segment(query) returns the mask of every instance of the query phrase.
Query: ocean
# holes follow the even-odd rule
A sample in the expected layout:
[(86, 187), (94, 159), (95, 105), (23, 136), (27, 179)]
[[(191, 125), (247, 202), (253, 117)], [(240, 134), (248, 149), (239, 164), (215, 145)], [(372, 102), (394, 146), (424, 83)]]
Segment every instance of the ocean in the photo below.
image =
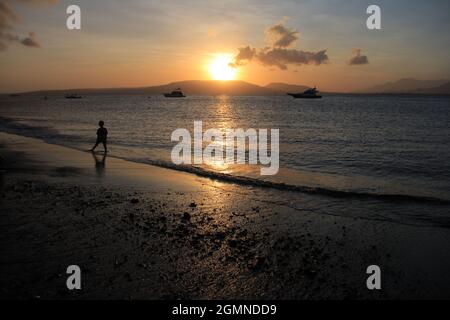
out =
[[(369, 219), (379, 219), (423, 226), (450, 227), (450, 97), (394, 95), (328, 95), (321, 99), (310, 100), (296, 99), (286, 96), (254, 97), (234, 97), (222, 96), (212, 97), (194, 96), (181, 99), (169, 99), (157, 96), (86, 95), (81, 99), (65, 99), (63, 95), (50, 97), (45, 101), (41, 95), (23, 95), (18, 97), (0, 96), (0, 131), (39, 138), (47, 142), (84, 150), (91, 148), (95, 141), (98, 120), (103, 120), (109, 132), (108, 137), (110, 156), (187, 171), (228, 183), (246, 185), (251, 196), (266, 191), (274, 201), (302, 210), (313, 210), (322, 213)], [(194, 121), (203, 121), (203, 128), (234, 129), (280, 129), (280, 172), (274, 176), (261, 176), (257, 165), (227, 165), (175, 166), (170, 159), (170, 153), (176, 142), (171, 142), (171, 133), (178, 128), (185, 128), (193, 132)]]

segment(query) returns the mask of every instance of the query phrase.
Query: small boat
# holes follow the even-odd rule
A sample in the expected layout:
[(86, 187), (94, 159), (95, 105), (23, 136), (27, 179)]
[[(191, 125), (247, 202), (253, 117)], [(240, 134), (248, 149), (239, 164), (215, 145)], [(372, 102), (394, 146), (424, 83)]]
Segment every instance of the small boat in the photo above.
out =
[(81, 99), (82, 97), (81, 95), (75, 94), (68, 94), (64, 97), (67, 99)]
[(180, 88), (178, 88), (174, 90), (170, 93), (164, 93), (164, 96), (167, 98), (181, 98), (186, 97), (183, 93)]
[(315, 86), (314, 88), (306, 90), (302, 93), (287, 93), (287, 95), (289, 95), (295, 98), (302, 98), (309, 99), (322, 98), (322, 96), (317, 94), (320, 91), (318, 91)]

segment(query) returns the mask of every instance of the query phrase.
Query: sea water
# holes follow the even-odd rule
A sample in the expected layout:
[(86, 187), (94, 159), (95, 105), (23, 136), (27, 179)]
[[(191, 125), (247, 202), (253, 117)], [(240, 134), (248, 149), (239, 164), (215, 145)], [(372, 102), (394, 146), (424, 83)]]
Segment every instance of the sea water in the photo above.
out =
[[(222, 181), (246, 185), (253, 190), (273, 189), (278, 198), (294, 206), (320, 208), (323, 203), (331, 201), (333, 214), (382, 218), (417, 224), (450, 225), (450, 97), (433, 96), (383, 95), (328, 95), (321, 99), (306, 100), (280, 96), (261, 97), (195, 96), (179, 99), (168, 99), (161, 96), (117, 95), (84, 95), (82, 99), (65, 99), (63, 94), (48, 95), (48, 100), (38, 94), (15, 97), (0, 96), (0, 131), (40, 138), (47, 142), (87, 150), (94, 144), (98, 120), (103, 120), (109, 132), (108, 141), (111, 156), (188, 171)], [(171, 141), (171, 133), (178, 128), (192, 129), (196, 120), (202, 120), (204, 129), (215, 128), (222, 130), (256, 128), (279, 129), (279, 152), (280, 170), (276, 176), (261, 176), (258, 165), (227, 165), (210, 163), (196, 166), (178, 166), (171, 163), (170, 153), (176, 143)], [(357, 202), (356, 209), (349, 208)]]

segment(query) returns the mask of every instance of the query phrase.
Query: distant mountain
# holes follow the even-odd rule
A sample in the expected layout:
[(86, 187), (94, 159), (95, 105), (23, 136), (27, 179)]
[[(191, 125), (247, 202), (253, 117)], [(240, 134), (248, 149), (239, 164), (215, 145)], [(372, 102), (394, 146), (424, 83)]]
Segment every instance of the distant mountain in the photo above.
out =
[(413, 93), (420, 90), (424, 91), (441, 86), (450, 81), (448, 80), (426, 80), (406, 79), (402, 79), (394, 82), (388, 82), (384, 84), (378, 85), (359, 92), (360, 93)]
[(205, 95), (212, 96), (219, 95), (242, 96), (258, 96), (277, 95), (282, 94), (275, 90), (242, 81), (237, 81), (195, 80), (185, 81), (173, 82), (168, 84), (156, 86), (129, 88), (121, 88), (77, 89), (57, 90), (30, 92), (27, 94), (53, 95), (51, 94), (66, 94), (77, 93), (82, 95), (85, 94), (106, 94), (137, 95), (161, 95), (180, 87), (186, 95)]
[(288, 93), (286, 92), (295, 93), (303, 92), (311, 87), (306, 86), (282, 83), (276, 82), (278, 83), (271, 83), (265, 86), (265, 88), (266, 88), (283, 93)]
[(212, 96), (217, 95), (246, 96), (276, 95), (277, 92), (260, 86), (242, 81), (233, 80), (233, 81), (198, 80), (197, 80), (193, 80), (189, 81), (184, 81), (171, 83), (166, 85), (148, 88), (149, 92), (156, 94), (160, 94), (164, 92), (169, 92), (176, 88), (180, 87), (187, 95), (208, 95)]
[(231, 81), (201, 80), (188, 80), (169, 83), (164, 85), (132, 88), (84, 88), (60, 90), (53, 90), (29, 92), (24, 94), (53, 95), (59, 95), (72, 94), (76, 93), (82, 95), (90, 94), (105, 95), (161, 95), (180, 87), (184, 93), (189, 96), (201, 95), (214, 96), (220, 95), (241, 96), (261, 96), (284, 95), (288, 92), (302, 92), (309, 88), (305, 86), (280, 83), (272, 83), (266, 86), (261, 86), (242, 81), (235, 80)]
[(419, 89), (414, 91), (414, 93), (429, 94), (445, 94), (450, 95), (450, 82), (447, 82), (442, 85), (428, 89)]
[[(125, 88), (84, 88), (60, 90), (51, 90), (27, 92), (19, 94), (28, 94), (44, 96), (55, 95), (77, 94), (84, 95), (90, 94), (95, 95), (161, 95), (180, 87), (184, 93), (189, 96), (201, 95), (210, 96), (224, 95), (235, 96), (262, 96), (285, 95), (289, 92), (293, 93), (302, 92), (310, 88), (309, 86), (281, 83), (271, 83), (265, 86), (261, 86), (242, 81), (235, 80), (229, 81), (205, 80), (189, 80), (174, 82), (163, 85), (143, 87)], [(450, 80), (426, 80), (402, 79), (395, 82), (390, 82), (361, 91), (353, 92), (355, 94), (375, 94), (384, 93), (393, 94), (397, 93), (406, 94), (450, 94)], [(333, 93), (336, 94), (346, 94), (344, 93)]]

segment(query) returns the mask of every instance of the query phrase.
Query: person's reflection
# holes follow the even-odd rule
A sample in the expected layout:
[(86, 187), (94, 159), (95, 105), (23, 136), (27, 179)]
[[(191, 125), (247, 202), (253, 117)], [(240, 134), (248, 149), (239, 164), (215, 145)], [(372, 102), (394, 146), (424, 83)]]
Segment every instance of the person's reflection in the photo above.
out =
[(99, 156), (93, 152), (92, 153), (95, 163), (95, 167), (97, 176), (101, 178), (102, 177), (104, 176), (105, 170), (106, 154)]

